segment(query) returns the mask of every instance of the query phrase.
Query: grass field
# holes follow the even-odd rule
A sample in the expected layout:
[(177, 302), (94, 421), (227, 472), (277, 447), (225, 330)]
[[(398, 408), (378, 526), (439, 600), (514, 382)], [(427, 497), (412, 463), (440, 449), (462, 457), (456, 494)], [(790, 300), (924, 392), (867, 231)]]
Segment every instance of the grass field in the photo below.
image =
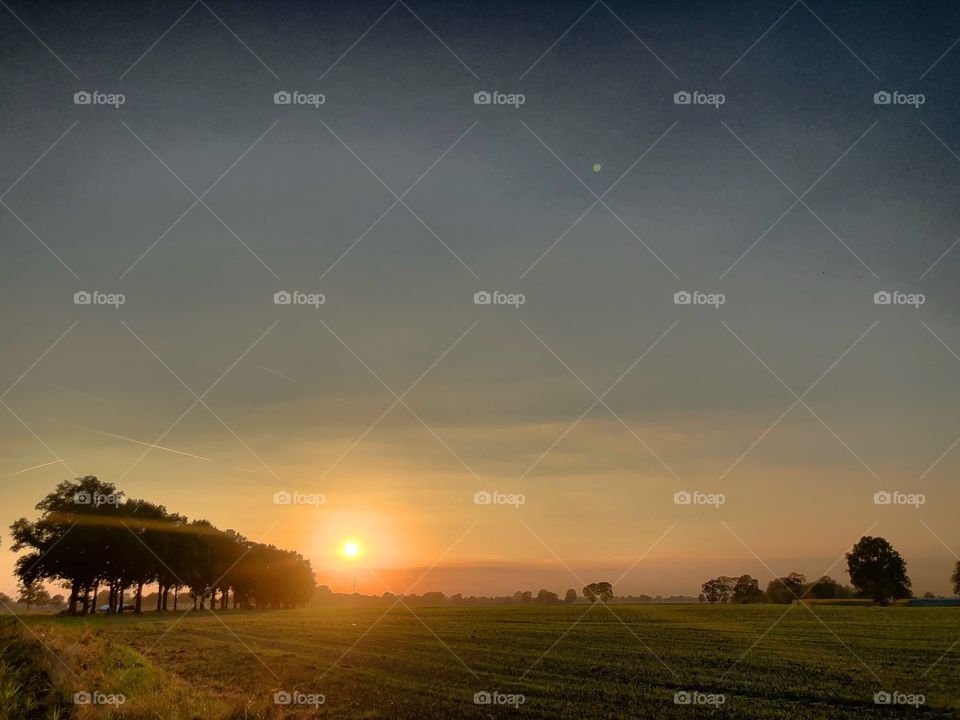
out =
[[(8, 656), (28, 665), (40, 707), (32, 717), (45, 718), (41, 708), (60, 701), (66, 711), (61, 718), (268, 718), (325, 716), (341, 718), (486, 718), (490, 717), (595, 718), (827, 718), (960, 717), (960, 645), (948, 652), (960, 636), (960, 612), (952, 608), (749, 606), (579, 606), (416, 608), (416, 617), (400, 605), (383, 615), (384, 609), (319, 609), (107, 618), (54, 618), (35, 615), (24, 619), (30, 630), (8, 618), (2, 628)], [(923, 693), (926, 703), (920, 707), (875, 705), (874, 692)], [(123, 705), (72, 705), (71, 698), (78, 691), (124, 694)], [(323, 694), (323, 705), (276, 705), (272, 699), (277, 691)], [(474, 704), (475, 692), (523, 694), (522, 705)], [(676, 704), (673, 696), (685, 690), (724, 696), (723, 704)], [(40, 640), (58, 653), (62, 663), (40, 647)], [(45, 697), (40, 686), (49, 683), (53, 688)]]

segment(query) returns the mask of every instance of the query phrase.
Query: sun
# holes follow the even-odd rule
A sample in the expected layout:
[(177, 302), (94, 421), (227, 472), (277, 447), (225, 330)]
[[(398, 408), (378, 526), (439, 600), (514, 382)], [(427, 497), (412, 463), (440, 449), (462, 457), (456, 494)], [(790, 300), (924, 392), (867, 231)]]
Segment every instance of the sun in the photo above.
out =
[(341, 550), (342, 555), (347, 558), (356, 558), (360, 553), (360, 546), (356, 541), (348, 540), (343, 543)]

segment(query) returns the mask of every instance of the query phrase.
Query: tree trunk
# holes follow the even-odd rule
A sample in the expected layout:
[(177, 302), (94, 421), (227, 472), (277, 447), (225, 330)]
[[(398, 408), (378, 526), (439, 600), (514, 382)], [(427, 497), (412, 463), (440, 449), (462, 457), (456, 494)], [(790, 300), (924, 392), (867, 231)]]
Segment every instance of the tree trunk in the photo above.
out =
[(177, 609), (179, 592), (180, 586), (176, 585), (174, 589), (174, 610), (176, 613)]
[(138, 615), (142, 614), (142, 598), (143, 582), (137, 582), (135, 605), (134, 613)]
[(92, 615), (97, 612), (97, 601), (99, 590), (99, 579), (94, 582), (92, 597), (92, 604), (90, 610)]
[(75, 615), (76, 611), (79, 587), (79, 582), (76, 580), (71, 580), (71, 589), (68, 604), (68, 611), (71, 615)]
[(162, 608), (162, 602), (164, 595), (164, 587), (162, 583), (158, 583), (158, 590), (157, 597), (156, 612), (160, 612)]

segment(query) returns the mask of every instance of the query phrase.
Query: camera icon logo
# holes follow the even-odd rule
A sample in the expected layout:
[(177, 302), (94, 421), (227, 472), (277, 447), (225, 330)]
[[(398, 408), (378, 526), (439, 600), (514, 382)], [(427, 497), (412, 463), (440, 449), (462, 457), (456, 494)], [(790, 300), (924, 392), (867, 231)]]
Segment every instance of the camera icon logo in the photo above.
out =
[(474, 704), (483, 705), (487, 705), (492, 704), (493, 699), (491, 693), (487, 691), (479, 691), (474, 694), (473, 700)]
[(474, 294), (474, 304), (479, 305), (487, 305), (491, 304), (492, 300), (492, 296), (490, 292), (486, 291), (479, 291)]
[(879, 491), (873, 494), (873, 498), (874, 504), (881, 505), (888, 505), (892, 504), (893, 497), (891, 493), (886, 491)]
[(291, 104), (292, 100), (292, 96), (289, 92), (285, 91), (279, 91), (274, 94), (273, 98), (274, 104), (279, 105), (287, 105)]
[(292, 704), (293, 700), (292, 696), (289, 692), (283, 691), (276, 691), (273, 696), (273, 700), (274, 704), (279, 705), (288, 705)]
[(492, 103), (492, 96), (490, 92), (484, 91), (479, 91), (474, 93), (473, 100), (475, 105), (488, 105)]
[(274, 504), (281, 505), (288, 505), (292, 503), (293, 495), (288, 491), (279, 491), (273, 494), (273, 500)]
[(279, 291), (274, 294), (273, 300), (275, 305), (287, 305), (291, 304), (292, 300), (292, 294), (286, 291)]
[(888, 705), (892, 703), (892, 695), (888, 692), (884, 691), (880, 691), (874, 694), (874, 703), (879, 704)]
[(879, 291), (874, 294), (874, 304), (879, 305), (887, 305), (891, 304), (892, 300), (892, 296), (890, 292), (886, 291)]
[(79, 105), (87, 105), (91, 104), (92, 100), (92, 94), (86, 91), (76, 91), (73, 96), (73, 100), (74, 104)]
[(679, 305), (687, 305), (691, 304), (692, 300), (692, 295), (687, 291), (679, 291), (674, 294), (674, 304)]
[(687, 491), (679, 491), (674, 494), (673, 499), (674, 503), (680, 505), (688, 505), (692, 503), (692, 494)]
[(492, 494), (487, 491), (479, 491), (474, 494), (473, 498), (475, 504), (480, 505), (488, 505), (492, 503)]
[(889, 105), (892, 101), (892, 97), (890, 93), (886, 91), (879, 91), (874, 93), (873, 100), (875, 105)]
[(88, 705), (92, 703), (92, 698), (91, 693), (84, 691), (74, 693), (73, 698), (73, 703), (79, 705)]
[(92, 300), (92, 294), (86, 291), (79, 291), (74, 293), (73, 300), (75, 305), (87, 305), (91, 304)]
[(691, 104), (692, 100), (691, 92), (685, 91), (678, 91), (673, 96), (674, 100), (674, 104), (679, 105), (687, 105)]
[(93, 498), (91, 494), (85, 491), (81, 491), (74, 494), (73, 500), (75, 504), (82, 505), (88, 505), (92, 504)]
[(674, 695), (674, 704), (687, 705), (692, 703), (692, 697), (690, 691), (677, 691)]

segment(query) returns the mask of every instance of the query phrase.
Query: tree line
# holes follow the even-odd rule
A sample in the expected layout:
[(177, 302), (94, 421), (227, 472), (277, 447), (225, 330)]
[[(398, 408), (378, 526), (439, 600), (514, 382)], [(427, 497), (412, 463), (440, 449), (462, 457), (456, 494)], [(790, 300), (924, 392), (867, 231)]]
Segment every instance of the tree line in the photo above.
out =
[[(309, 561), (298, 553), (253, 541), (232, 530), (220, 530), (207, 520), (193, 520), (148, 501), (128, 498), (112, 484), (88, 476), (64, 481), (35, 506), (41, 515), (36, 520), (18, 519), (10, 526), (14, 552), (27, 551), (16, 561), (15, 572), (23, 590), (36, 589), (44, 582), (60, 582), (69, 592), (66, 613), (77, 614), (94, 613), (99, 591), (108, 590), (108, 613), (122, 613), (126, 608), (141, 613), (144, 586), (157, 585), (156, 611), (167, 611), (170, 591), (175, 611), (180, 591), (187, 588), (194, 609), (239, 608), (287, 608), (307, 603), (315, 589), (315, 578)], [(128, 606), (123, 599), (131, 591), (133, 604)]]
[[(912, 597), (911, 582), (906, 570), (906, 562), (886, 539), (879, 537), (864, 536), (846, 553), (847, 571), (851, 580), (851, 586), (842, 585), (826, 574), (813, 582), (808, 582), (804, 574), (792, 572), (785, 576), (771, 580), (765, 590), (760, 590), (759, 581), (747, 574), (736, 577), (722, 576), (706, 581), (702, 586), (699, 601), (711, 603), (752, 603), (756, 602), (789, 603), (803, 599), (867, 598), (883, 604), (892, 600)], [(953, 575), (954, 591), (960, 595), (960, 561)]]

